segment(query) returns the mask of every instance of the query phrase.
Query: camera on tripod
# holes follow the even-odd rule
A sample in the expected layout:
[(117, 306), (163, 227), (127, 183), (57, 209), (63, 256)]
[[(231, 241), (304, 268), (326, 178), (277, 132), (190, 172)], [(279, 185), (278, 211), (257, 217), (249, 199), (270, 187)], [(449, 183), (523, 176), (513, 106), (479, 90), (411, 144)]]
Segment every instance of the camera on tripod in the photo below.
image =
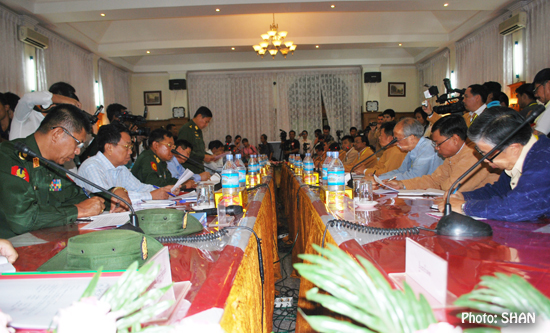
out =
[(280, 138), (282, 142), (286, 141), (287, 136), (287, 132), (281, 129), (280, 130)]
[[(122, 111), (117, 117), (119, 118), (121, 122), (125, 124), (130, 123), (135, 126), (144, 125), (146, 121), (148, 110), (147, 105), (144, 110), (143, 116), (138, 115), (134, 115), (130, 112), (126, 110)], [(141, 127), (129, 134), (132, 136), (149, 136), (151, 129), (147, 127)]]
[(450, 79), (446, 78), (443, 80), (446, 91), (446, 93), (439, 96), (439, 92), (437, 86), (431, 86), (425, 94), (427, 96), (429, 95), (437, 97), (436, 102), (441, 105), (433, 107), (433, 111), (439, 114), (457, 113), (461, 113), (466, 110), (463, 101), (464, 97), (465, 89), (453, 89), (449, 80)]

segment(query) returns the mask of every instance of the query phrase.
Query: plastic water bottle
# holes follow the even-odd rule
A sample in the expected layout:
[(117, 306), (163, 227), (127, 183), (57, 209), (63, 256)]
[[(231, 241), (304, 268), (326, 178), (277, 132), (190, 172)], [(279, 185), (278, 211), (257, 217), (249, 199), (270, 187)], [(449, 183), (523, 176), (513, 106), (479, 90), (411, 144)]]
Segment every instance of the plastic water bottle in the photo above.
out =
[(314, 163), (310, 153), (306, 153), (303, 162), (303, 182), (308, 185), (315, 185), (314, 174)]
[(256, 157), (256, 155), (250, 155), (250, 158), (248, 164), (248, 176), (247, 174), (248, 182), (248, 187), (252, 187), (256, 186), (260, 184), (260, 180), (259, 167)]
[(222, 195), (225, 206), (236, 205), (242, 205), (239, 195), (239, 173), (237, 167), (234, 162), (233, 155), (229, 154), (226, 157), (227, 160), (222, 170)]
[(295, 160), (295, 172), (297, 176), (301, 176), (303, 172), (303, 163), (301, 158), (299, 154), (296, 154), (295, 157), (294, 162)]
[(332, 152), (328, 151), (330, 152), (327, 152), (325, 160), (323, 161), (322, 168), (322, 181), (323, 185), (327, 185), (328, 181), (328, 167), (332, 160)]
[(239, 173), (239, 187), (241, 191), (246, 187), (246, 168), (244, 164), (241, 159), (241, 154), (236, 154), (235, 157), (235, 164)]
[(339, 153), (337, 152), (332, 152), (332, 160), (328, 167), (328, 204), (329, 208), (333, 211), (340, 211), (344, 209), (345, 183), (345, 178), (344, 167), (342, 163), (338, 157)]

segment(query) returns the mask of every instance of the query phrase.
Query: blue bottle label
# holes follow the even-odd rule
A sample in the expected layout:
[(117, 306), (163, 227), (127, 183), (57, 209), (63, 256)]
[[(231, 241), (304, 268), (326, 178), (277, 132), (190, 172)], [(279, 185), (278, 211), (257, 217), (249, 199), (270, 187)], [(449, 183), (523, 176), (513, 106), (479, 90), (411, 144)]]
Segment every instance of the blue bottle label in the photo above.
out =
[(305, 172), (306, 171), (313, 171), (314, 167), (314, 166), (313, 162), (306, 162), (304, 165)]
[(336, 186), (345, 185), (345, 174), (343, 170), (330, 170), (328, 173), (328, 185), (334, 185)]
[(225, 188), (238, 188), (239, 186), (239, 176), (238, 172), (232, 171), (222, 171), (222, 187)]

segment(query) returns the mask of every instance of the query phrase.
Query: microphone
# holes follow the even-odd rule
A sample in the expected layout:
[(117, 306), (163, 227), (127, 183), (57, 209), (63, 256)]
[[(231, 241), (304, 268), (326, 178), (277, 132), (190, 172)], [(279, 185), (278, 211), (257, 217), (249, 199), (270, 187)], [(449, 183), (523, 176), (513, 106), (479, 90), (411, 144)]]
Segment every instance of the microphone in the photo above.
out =
[(522, 128), (530, 123), (545, 111), (545, 107), (539, 104), (532, 112), (524, 121), (524, 122), (513, 131), (492, 149), (487, 153), (457, 179), (448, 190), (444, 212), (444, 216), (440, 220), (436, 228), (437, 233), (444, 236), (473, 237), (484, 237), (492, 235), (492, 229), (490, 225), (476, 220), (470, 217), (452, 211), (452, 207), (450, 203), (450, 196), (453, 190), (458, 184), (463, 179), (479, 165), (489, 156), (499, 149), (513, 136)]
[[(219, 175), (219, 171), (218, 173), (216, 170), (206, 166), (195, 160), (182, 154), (175, 149), (172, 149), (171, 152), (176, 155), (180, 156), (186, 159), (187, 161), (196, 166), (201, 167), (201, 166)], [(220, 177), (221, 179), (221, 176)]]
[(108, 190), (103, 188), (79, 175), (70, 171), (63, 167), (37, 154), (32, 150), (23, 142), (15, 142), (14, 145), (15, 149), (34, 158), (38, 158), (42, 162), (84, 182), (98, 189), (103, 192), (108, 194), (116, 198), (128, 206), (131, 211), (130, 216), (130, 222), (133, 227), (126, 227), (127, 225), (120, 227), (120, 229), (128, 229), (143, 233), (139, 225), (137, 216), (131, 204), (121, 197)]
[(383, 150), (390, 146), (398, 141), (397, 138), (394, 138), (393, 140), (388, 143), (388, 144), (376, 151), (372, 154), (366, 158), (360, 161), (356, 164), (354, 165), (350, 171), (350, 178), (351, 178), (348, 182), (348, 186), (352, 188), (353, 188), (353, 178), (352, 174), (353, 170), (362, 163), (378, 153)]

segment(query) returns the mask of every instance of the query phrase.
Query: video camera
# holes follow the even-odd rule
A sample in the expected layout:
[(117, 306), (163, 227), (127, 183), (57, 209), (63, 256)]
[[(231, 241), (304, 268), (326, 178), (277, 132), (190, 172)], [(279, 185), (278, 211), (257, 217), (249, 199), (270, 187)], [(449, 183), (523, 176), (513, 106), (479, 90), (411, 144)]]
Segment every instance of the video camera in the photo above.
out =
[(143, 116), (135, 115), (131, 114), (129, 111), (125, 110), (120, 112), (118, 116), (121, 122), (125, 122), (127, 121), (132, 123), (132, 124), (137, 126), (142, 125), (146, 123), (146, 121), (148, 110), (147, 105), (144, 110), (144, 114)]
[(98, 117), (99, 113), (104, 109), (103, 105), (101, 105), (97, 107), (97, 108), (93, 115), (92, 115), (85, 111), (82, 112), (86, 115), (92, 126), (96, 124), (98, 121)]
[[(429, 93), (429, 95), (437, 97), (436, 102), (443, 105), (433, 106), (433, 111), (439, 114), (457, 113), (461, 113), (466, 110), (463, 101), (464, 97), (465, 89), (453, 89), (449, 79), (445, 78), (443, 81), (446, 89), (446, 93), (439, 96), (439, 92), (437, 86), (432, 86), (427, 90), (428, 94), (425, 93), (426, 97)], [(453, 95), (458, 93), (458, 96)]]

